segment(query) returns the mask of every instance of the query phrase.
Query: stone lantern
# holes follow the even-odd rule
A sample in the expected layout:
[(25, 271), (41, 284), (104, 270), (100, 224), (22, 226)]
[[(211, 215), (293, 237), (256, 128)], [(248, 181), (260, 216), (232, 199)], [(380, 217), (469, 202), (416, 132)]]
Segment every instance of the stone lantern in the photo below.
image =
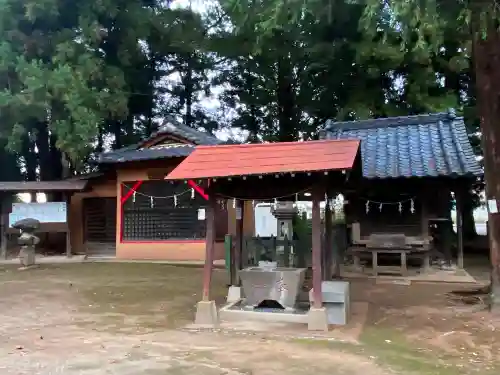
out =
[[(294, 239), (293, 232), (293, 217), (297, 214), (298, 210), (295, 206), (294, 202), (276, 202), (276, 203), (272, 210), (272, 214), (276, 217), (277, 221), (277, 240), (284, 240), (286, 236), (286, 238), (291, 241)], [(291, 259), (286, 260), (282, 257), (286, 254), (284, 254), (284, 246), (277, 246), (276, 252), (279, 258), (283, 259), (285, 264), (291, 264)], [(293, 259), (293, 247), (290, 247), (290, 252), (289, 256)]]
[(37, 219), (27, 218), (18, 221), (13, 224), (13, 228), (18, 229), (22, 232), (21, 233), (18, 239), (18, 243), (21, 247), (19, 256), (22, 267), (26, 267), (33, 266), (35, 263), (35, 247), (41, 240), (33, 233), (40, 227), (40, 223)]

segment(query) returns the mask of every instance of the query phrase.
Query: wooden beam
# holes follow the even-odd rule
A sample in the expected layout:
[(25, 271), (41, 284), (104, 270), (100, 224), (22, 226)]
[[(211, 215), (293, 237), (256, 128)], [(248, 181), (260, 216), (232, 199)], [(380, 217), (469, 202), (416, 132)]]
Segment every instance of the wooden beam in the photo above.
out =
[(223, 196), (250, 200), (254, 199), (271, 200), (277, 196), (284, 197), (280, 200), (295, 200), (295, 194), (299, 192), (299, 198), (308, 200), (308, 198), (303, 196), (303, 193), (310, 190), (315, 184), (327, 184), (333, 186), (343, 186), (345, 177), (340, 171), (335, 171), (326, 176), (322, 174), (298, 174), (294, 176), (290, 174), (281, 175), (277, 179), (275, 175), (257, 176), (249, 176), (244, 180), (240, 178), (225, 179), (219, 178), (211, 180), (211, 188), (214, 193)]
[(321, 227), (320, 202), (323, 197), (323, 192), (322, 185), (319, 184), (313, 187), (312, 198), (312, 262), (313, 284), (313, 297), (314, 301), (313, 304), (314, 308), (322, 308), (322, 293), (321, 289), (322, 279), (322, 263), (321, 240)]
[(209, 301), (209, 295), (212, 276), (213, 262), (214, 258), (215, 244), (215, 217), (216, 205), (217, 203), (214, 195), (210, 193), (209, 198), (209, 202), (206, 213), (206, 244), (205, 259), (203, 275), (203, 290), (202, 301)]

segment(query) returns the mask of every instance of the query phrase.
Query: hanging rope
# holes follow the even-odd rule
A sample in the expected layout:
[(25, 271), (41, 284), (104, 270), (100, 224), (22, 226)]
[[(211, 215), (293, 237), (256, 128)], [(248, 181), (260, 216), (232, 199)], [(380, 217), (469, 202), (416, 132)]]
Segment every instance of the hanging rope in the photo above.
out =
[(414, 201), (415, 197), (416, 196), (399, 201), (387, 202), (376, 201), (374, 200), (361, 197), (361, 199), (371, 203), (377, 204), (388, 205), (396, 205), (401, 204), (407, 202)]
[(390, 202), (382, 202), (368, 199), (364, 198), (360, 198), (366, 201), (365, 208), (366, 206), (366, 212), (367, 214), (370, 210), (370, 205), (371, 203), (375, 204), (379, 206), (379, 211), (382, 211), (383, 206), (386, 205), (398, 205), (398, 209), (401, 214), (403, 210), (403, 203), (410, 202), (410, 212), (413, 213), (415, 212), (414, 201), (415, 197), (411, 197), (403, 200)]
[[(192, 189), (193, 188), (190, 188), (186, 190), (179, 193), (167, 196), (154, 196), (142, 193), (138, 191), (134, 191), (133, 195), (134, 194), (140, 195), (148, 198), (159, 199), (171, 199), (173, 198), (182, 196), (188, 193), (191, 193)], [(124, 187), (130, 190), (133, 188), (125, 184), (123, 184)]]

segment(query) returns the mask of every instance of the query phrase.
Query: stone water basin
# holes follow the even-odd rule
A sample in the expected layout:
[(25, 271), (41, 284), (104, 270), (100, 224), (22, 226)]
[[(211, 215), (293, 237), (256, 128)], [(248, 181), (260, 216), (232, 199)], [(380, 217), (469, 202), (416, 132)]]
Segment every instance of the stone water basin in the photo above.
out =
[(304, 280), (306, 268), (267, 267), (249, 267), (240, 271), (239, 274), (242, 284), (244, 298), (244, 305), (256, 307), (263, 301), (267, 300), (276, 301), (285, 309), (294, 309), (299, 292)]

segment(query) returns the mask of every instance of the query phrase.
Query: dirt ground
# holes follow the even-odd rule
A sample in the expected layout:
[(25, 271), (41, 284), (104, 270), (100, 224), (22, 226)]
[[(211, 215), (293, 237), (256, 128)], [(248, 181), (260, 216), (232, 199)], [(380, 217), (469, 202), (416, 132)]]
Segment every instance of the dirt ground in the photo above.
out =
[[(366, 302), (369, 306), (365, 325), (355, 344), (328, 340), (282, 337), (262, 333), (189, 331), (183, 329), (193, 318), (195, 304), (200, 299), (201, 269), (152, 264), (85, 263), (48, 266), (21, 272), (11, 266), (0, 267), (0, 370), (1, 375), (40, 374), (90, 375), (113, 374), (127, 375), (200, 374), (254, 374), (263, 375), (315, 373), (321, 375), (450, 374), (496, 374), (500, 368), (500, 321), (473, 306), (460, 303), (448, 296), (449, 291), (466, 288), (457, 285), (415, 284), (411, 285), (379, 284), (374, 281), (352, 281), (352, 300)], [(227, 278), (225, 271), (219, 270), (214, 273), (214, 295), (220, 304), (224, 300)]]

